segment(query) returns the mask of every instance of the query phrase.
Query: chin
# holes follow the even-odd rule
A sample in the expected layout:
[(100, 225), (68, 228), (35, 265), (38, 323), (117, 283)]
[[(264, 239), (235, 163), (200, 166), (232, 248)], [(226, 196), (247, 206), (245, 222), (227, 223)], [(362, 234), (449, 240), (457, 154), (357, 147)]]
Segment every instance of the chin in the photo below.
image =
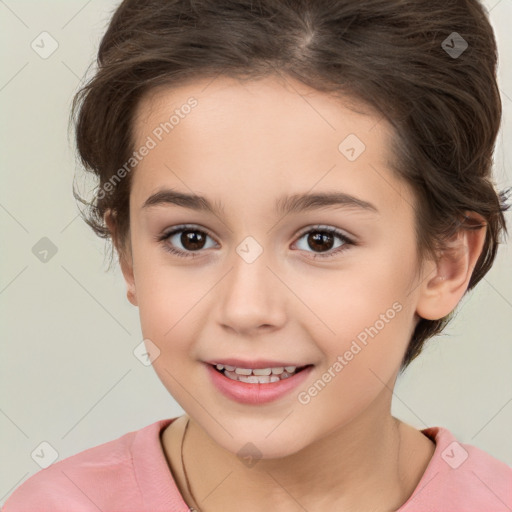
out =
[(283, 458), (297, 453), (308, 445), (307, 438), (302, 434), (292, 434), (284, 429), (277, 429), (269, 435), (272, 430), (267, 428), (259, 430), (252, 428), (252, 434), (243, 434), (243, 427), (238, 430), (239, 434), (234, 434), (233, 438), (228, 435), (223, 435), (220, 437), (209, 435), (219, 446), (239, 457), (241, 461), (251, 468), (257, 460)]

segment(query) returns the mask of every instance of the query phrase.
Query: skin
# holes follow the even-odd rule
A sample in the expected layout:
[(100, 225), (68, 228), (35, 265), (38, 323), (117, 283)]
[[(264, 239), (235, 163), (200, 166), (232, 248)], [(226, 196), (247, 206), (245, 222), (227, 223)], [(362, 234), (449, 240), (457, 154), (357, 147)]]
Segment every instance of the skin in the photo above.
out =
[[(288, 79), (272, 77), (244, 83), (222, 76), (213, 80), (200, 80), (175, 88), (156, 88), (139, 103), (134, 123), (135, 148), (140, 148), (154, 129), (193, 95), (199, 104), (140, 161), (132, 177), (129, 240), (118, 240), (110, 212), (105, 216), (118, 250), (129, 301), (139, 308), (143, 336), (159, 347), (160, 355), (152, 363), (161, 381), (186, 413), (163, 431), (161, 442), (171, 470), (185, 501), (203, 511), (274, 510), (281, 512), (333, 510), (395, 511), (412, 495), (432, 456), (436, 445), (418, 430), (390, 415), (392, 392), (404, 353), (418, 318), (439, 319), (453, 310), (464, 294), (484, 240), (485, 230), (460, 232), (452, 240), (452, 249), (418, 265), (414, 232), (415, 198), (406, 183), (395, 177), (389, 167), (391, 127), (378, 116), (348, 100), (343, 102)], [(265, 358), (315, 364), (313, 372), (303, 386), (275, 402), (258, 406), (235, 403), (221, 394), (210, 384), (204, 362), (225, 357)], [(331, 207), (283, 216), (273, 213), (274, 202), (284, 194), (342, 191), (374, 204), (378, 214), (353, 208)], [(297, 400), (297, 392), (307, 390), (351, 345), (352, 341), (398, 301), (402, 310), (306, 405)], [(223, 217), (170, 204), (141, 208), (148, 196), (163, 187), (200, 195), (224, 206)], [(180, 242), (180, 233), (161, 243), (155, 237), (185, 222), (210, 235), (194, 258), (181, 258), (165, 251), (165, 243), (189, 254), (194, 251)], [(331, 258), (313, 259), (313, 255), (332, 252), (344, 242), (335, 237), (323, 250), (310, 243), (303, 233), (319, 224), (336, 228), (357, 242)], [(367, 149), (352, 163), (337, 148), (350, 133), (365, 143)], [(235, 249), (249, 235), (263, 248), (263, 253), (249, 265)], [(252, 468), (241, 463), (236, 453), (249, 441), (263, 454)], [(193, 495), (188, 494), (179, 457), (185, 419), (190, 418), (184, 448), (184, 460)]]

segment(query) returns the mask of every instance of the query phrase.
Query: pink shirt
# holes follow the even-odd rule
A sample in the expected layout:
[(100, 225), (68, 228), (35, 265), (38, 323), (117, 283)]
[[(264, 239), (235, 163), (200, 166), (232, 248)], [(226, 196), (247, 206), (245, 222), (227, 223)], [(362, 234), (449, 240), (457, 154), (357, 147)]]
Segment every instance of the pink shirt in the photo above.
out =
[[(160, 420), (137, 431), (129, 432), (119, 438), (86, 450), (57, 462), (33, 475), (17, 488), (4, 505), (2, 512), (48, 511), (57, 512), (159, 512), (188, 512), (188, 508), (182, 498), (169, 469), (160, 440), (160, 432), (176, 418)], [(450, 431), (441, 427), (431, 427), (421, 431), (436, 443), (435, 453), (413, 494), (397, 512), (510, 512), (512, 508), (512, 468), (478, 448), (465, 444), (458, 443)]]

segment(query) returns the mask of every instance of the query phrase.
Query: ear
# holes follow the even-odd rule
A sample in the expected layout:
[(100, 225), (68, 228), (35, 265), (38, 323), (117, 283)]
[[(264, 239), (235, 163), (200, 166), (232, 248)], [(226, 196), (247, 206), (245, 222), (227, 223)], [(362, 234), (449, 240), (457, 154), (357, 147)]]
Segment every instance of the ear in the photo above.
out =
[(115, 220), (115, 216), (111, 210), (107, 209), (104, 215), (104, 220), (110, 232), (115, 249), (118, 254), (120, 265), (127, 287), (127, 297), (129, 302), (134, 306), (138, 306), (136, 294), (133, 266), (133, 261), (131, 253), (131, 247), (128, 251), (124, 250), (122, 242), (119, 239)]
[(429, 260), (429, 264), (424, 266), (428, 272), (420, 286), (419, 295), (416, 312), (420, 317), (429, 320), (437, 320), (444, 317), (454, 310), (466, 291), (474, 268), (483, 248), (487, 229), (485, 219), (475, 212), (466, 212), (465, 226), (459, 227), (456, 233), (446, 243), (446, 248), (441, 251), (436, 262)]

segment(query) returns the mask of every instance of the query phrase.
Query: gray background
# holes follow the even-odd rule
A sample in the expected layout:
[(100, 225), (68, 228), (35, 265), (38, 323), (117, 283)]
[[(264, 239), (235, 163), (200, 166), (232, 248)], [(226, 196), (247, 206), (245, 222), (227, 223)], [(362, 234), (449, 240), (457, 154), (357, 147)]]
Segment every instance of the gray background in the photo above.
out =
[[(0, 220), (1, 230), (0, 302), (2, 337), (0, 364), (0, 427), (2, 434), (0, 450), (0, 505), (19, 484), (41, 468), (30, 455), (44, 441), (50, 443), (61, 459), (162, 419), (177, 416), (183, 412), (159, 381), (151, 366), (144, 366), (132, 353), (142, 340), (137, 309), (127, 302), (124, 282), (119, 269), (106, 273), (105, 244), (79, 219), (71, 188), (77, 164), (67, 126), (71, 100), (90, 62), (95, 58), (98, 42), (118, 1), (0, 1), (0, 30), (2, 61), (0, 80), (0, 102), (4, 120), (1, 126), (1, 158)], [(417, 428), (445, 426), (462, 442), (475, 445), (512, 466), (512, 447), (509, 439), (512, 422), (512, 253), (510, 241), (502, 246), (495, 266), (475, 290), (464, 298), (459, 313), (445, 333), (431, 341), (422, 356), (414, 362), (396, 386), (392, 413)], [(512, 135), (512, 36), (509, 25), (512, 18), (511, 0), (489, 0), (484, 3), (490, 11), (500, 50), (499, 80), (503, 98), (504, 118), (496, 153), (495, 175), (499, 188), (512, 185), (510, 140)], [(60, 45), (52, 55), (44, 60), (30, 46), (42, 31), (47, 31)], [(45, 236), (58, 248), (45, 264), (36, 257), (32, 248)], [(78, 184), (88, 186), (78, 170)], [(511, 213), (506, 215), (512, 232)]]

